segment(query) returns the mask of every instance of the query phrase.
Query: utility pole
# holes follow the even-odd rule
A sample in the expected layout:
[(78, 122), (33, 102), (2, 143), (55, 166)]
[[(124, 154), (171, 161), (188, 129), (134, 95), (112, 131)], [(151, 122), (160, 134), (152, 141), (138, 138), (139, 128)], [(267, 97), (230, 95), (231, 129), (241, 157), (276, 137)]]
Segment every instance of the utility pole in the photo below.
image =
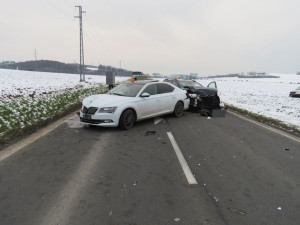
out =
[(84, 11), (82, 11), (82, 6), (76, 6), (74, 7), (79, 8), (79, 16), (75, 16), (75, 18), (79, 18), (80, 30), (80, 82), (85, 81), (84, 66), (84, 54), (83, 43), (83, 39), (82, 22), (82, 13), (87, 13)]

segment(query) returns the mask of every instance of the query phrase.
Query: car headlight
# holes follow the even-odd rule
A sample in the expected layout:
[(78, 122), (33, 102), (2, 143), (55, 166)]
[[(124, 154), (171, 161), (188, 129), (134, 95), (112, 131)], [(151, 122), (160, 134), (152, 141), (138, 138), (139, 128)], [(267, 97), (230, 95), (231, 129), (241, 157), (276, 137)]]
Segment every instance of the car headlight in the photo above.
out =
[(189, 94), (189, 97), (192, 98), (197, 98), (197, 94)]
[(116, 111), (117, 107), (102, 107), (104, 108), (100, 108), (98, 112), (101, 113), (114, 113)]

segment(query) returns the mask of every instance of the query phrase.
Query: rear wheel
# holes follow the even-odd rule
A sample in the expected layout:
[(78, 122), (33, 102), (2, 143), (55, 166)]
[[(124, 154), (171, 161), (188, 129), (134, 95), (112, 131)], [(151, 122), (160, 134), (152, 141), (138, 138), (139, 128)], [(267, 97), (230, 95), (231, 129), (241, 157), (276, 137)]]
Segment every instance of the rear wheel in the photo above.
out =
[(133, 110), (131, 109), (126, 109), (121, 115), (119, 122), (119, 126), (121, 129), (128, 130), (132, 128), (134, 124), (135, 120), (135, 114)]
[(173, 115), (176, 117), (180, 117), (184, 114), (183, 113), (184, 106), (182, 102), (177, 102), (174, 109)]

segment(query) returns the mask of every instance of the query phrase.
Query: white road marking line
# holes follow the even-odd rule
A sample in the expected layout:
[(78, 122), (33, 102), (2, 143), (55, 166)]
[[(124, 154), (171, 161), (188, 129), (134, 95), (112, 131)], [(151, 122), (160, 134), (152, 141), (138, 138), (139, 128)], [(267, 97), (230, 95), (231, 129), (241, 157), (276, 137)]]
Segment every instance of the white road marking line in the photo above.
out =
[(176, 141), (171, 132), (167, 132), (167, 134), (173, 147), (179, 161), (186, 177), (189, 184), (197, 184), (197, 182), (188, 165), (178, 145), (177, 145)]
[(230, 111), (228, 111), (229, 113), (245, 120), (252, 123), (262, 127), (266, 129), (276, 133), (293, 140), (297, 142), (300, 142), (300, 138), (298, 138), (286, 133), (286, 132), (278, 130), (278, 129), (273, 128), (269, 126), (259, 122), (252, 119), (247, 118), (234, 112)]
[(155, 118), (154, 119), (154, 123), (155, 125), (161, 122), (162, 120), (163, 122), (163, 118), (157, 117)]
[(5, 159), (9, 157), (15, 153), (19, 151), (28, 145), (34, 142), (43, 136), (47, 134), (62, 124), (68, 119), (69, 119), (76, 116), (70, 116), (70, 114), (66, 116), (53, 123), (52, 123), (48, 126), (37, 131), (31, 135), (24, 139), (0, 151), (0, 162)]

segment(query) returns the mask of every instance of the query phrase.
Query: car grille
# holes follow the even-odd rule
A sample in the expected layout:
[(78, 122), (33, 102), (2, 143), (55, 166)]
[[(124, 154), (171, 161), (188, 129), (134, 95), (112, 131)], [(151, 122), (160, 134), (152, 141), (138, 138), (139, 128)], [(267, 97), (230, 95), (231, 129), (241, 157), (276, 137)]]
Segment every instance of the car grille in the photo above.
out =
[(202, 101), (203, 107), (209, 109), (213, 109), (220, 108), (219, 104), (219, 102), (220, 104), (219, 99), (217, 95), (212, 95), (214, 96), (208, 96), (200, 98), (202, 99)]
[(92, 115), (95, 114), (98, 109), (97, 107), (92, 107), (88, 108), (84, 106), (82, 111), (83, 113)]
[(88, 119), (80, 118), (80, 121), (85, 123), (94, 124), (100, 124), (106, 122), (103, 120), (98, 120)]

